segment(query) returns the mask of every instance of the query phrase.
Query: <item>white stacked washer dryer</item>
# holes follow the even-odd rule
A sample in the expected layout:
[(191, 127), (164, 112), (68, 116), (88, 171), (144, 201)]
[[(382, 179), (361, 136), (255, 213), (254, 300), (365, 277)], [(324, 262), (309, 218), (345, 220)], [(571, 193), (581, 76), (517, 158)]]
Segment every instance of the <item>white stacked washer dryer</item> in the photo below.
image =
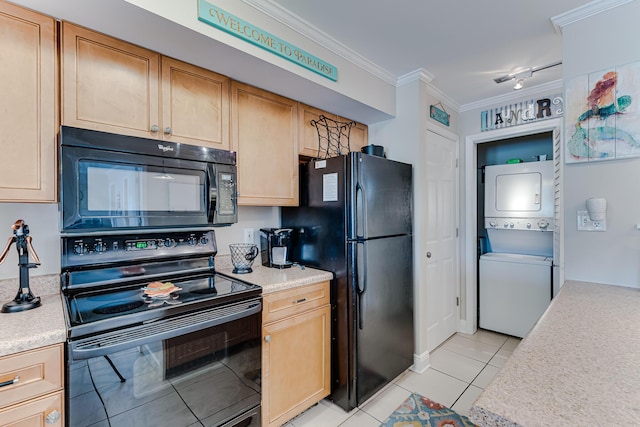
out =
[(520, 337), (526, 336), (548, 306), (552, 296), (553, 226), (554, 206), (554, 181), (553, 160), (523, 163), (485, 166), (485, 227), (487, 231), (489, 252), (480, 256), (479, 299), (479, 324), (481, 328)]

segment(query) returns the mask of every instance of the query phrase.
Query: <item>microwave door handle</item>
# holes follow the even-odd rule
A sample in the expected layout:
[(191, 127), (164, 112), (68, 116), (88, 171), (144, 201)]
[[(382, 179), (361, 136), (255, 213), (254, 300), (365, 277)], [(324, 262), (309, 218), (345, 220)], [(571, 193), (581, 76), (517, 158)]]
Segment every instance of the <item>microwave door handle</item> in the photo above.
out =
[(216, 170), (215, 165), (209, 164), (207, 168), (208, 184), (208, 190), (209, 194), (208, 201), (209, 204), (208, 209), (208, 222), (213, 223), (215, 218), (215, 214), (217, 207), (217, 198), (218, 194), (216, 182)]

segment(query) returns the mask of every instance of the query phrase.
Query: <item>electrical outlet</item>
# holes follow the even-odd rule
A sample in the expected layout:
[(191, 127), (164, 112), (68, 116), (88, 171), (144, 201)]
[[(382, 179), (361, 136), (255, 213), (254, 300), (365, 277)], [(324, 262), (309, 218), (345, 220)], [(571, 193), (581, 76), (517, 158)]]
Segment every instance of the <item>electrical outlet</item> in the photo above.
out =
[(577, 230), (582, 231), (606, 231), (606, 220), (594, 221), (591, 220), (588, 214), (588, 211), (577, 211)]
[(254, 229), (252, 228), (245, 228), (244, 231), (244, 243), (249, 243), (253, 244), (255, 243), (254, 236)]

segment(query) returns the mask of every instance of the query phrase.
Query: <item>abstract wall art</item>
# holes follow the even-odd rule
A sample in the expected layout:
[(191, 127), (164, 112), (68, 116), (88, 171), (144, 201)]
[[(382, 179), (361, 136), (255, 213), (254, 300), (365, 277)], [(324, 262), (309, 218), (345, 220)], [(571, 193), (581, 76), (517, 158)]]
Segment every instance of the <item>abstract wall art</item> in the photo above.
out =
[(566, 145), (565, 158), (566, 163), (586, 162), (636, 157), (640, 157), (640, 61), (599, 71), (576, 77), (567, 81), (565, 87), (565, 141)]

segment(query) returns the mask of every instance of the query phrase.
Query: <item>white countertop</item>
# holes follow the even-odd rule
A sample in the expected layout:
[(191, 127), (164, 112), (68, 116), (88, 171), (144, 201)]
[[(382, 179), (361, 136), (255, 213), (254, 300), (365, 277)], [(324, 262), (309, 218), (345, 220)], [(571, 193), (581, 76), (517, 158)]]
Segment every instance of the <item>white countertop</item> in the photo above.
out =
[(10, 313), (0, 313), (0, 356), (4, 356), (66, 341), (66, 325), (60, 293), (40, 296), (41, 300), (41, 306), (36, 308), (20, 312)]
[(229, 256), (219, 255), (216, 258), (216, 271), (221, 274), (254, 284), (261, 286), (264, 294), (286, 289), (312, 284), (333, 279), (333, 273), (307, 267), (303, 268), (296, 265), (289, 268), (281, 269), (265, 267), (260, 264), (257, 258), (252, 267), (253, 273), (237, 274), (232, 273), (233, 269)]
[(640, 289), (581, 282), (568, 281), (563, 287), (543, 316), (525, 339), (521, 342), (491, 383), (482, 393), (470, 409), (470, 419), (479, 426), (577, 426), (640, 425)]

